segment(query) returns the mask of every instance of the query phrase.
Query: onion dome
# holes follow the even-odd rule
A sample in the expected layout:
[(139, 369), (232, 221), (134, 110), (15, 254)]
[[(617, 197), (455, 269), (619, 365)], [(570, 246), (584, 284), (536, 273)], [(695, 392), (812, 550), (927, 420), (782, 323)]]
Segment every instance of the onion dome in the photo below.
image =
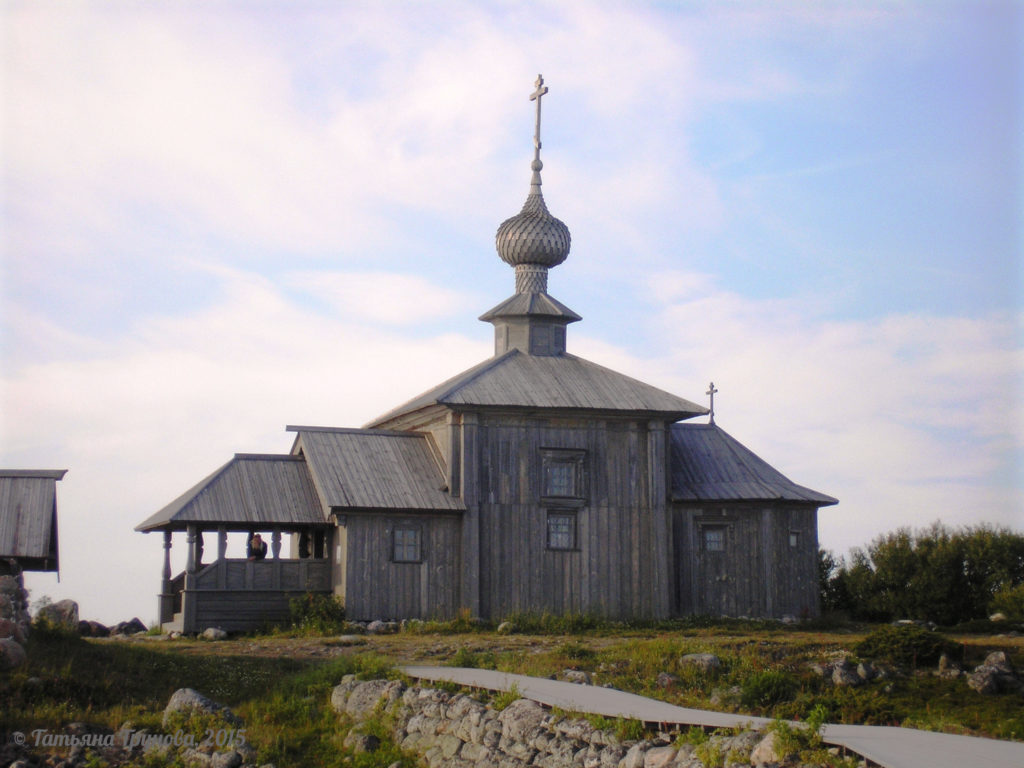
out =
[(504, 221), (497, 230), (496, 245), (500, 258), (510, 265), (531, 264), (550, 268), (562, 263), (569, 253), (571, 242), (570, 230), (563, 222), (549, 213), (541, 192), (540, 171), (544, 164), (536, 158), (532, 165), (534, 176), (529, 195), (520, 213)]
[(537, 101), (536, 127), (534, 141), (535, 154), (531, 164), (532, 176), (529, 194), (521, 212), (500, 224), (496, 236), (496, 249), (501, 259), (516, 269), (516, 288), (518, 293), (547, 292), (547, 269), (562, 263), (569, 254), (571, 239), (568, 227), (548, 211), (541, 192), (541, 171), (544, 165), (540, 159), (540, 137), (541, 97), (549, 91), (543, 84), (543, 78), (539, 75), (536, 83), (537, 89), (530, 98)]

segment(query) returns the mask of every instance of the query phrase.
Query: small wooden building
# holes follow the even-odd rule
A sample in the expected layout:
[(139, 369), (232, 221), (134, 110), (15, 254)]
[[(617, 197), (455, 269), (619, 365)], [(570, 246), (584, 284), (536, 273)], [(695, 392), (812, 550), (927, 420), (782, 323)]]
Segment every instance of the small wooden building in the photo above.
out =
[[(214, 625), (241, 630), (282, 615), (287, 598), (300, 590), (330, 592), (342, 597), (351, 619), (451, 618), (461, 610), (493, 620), (520, 613), (593, 613), (612, 618), (662, 618), (690, 614), (775, 617), (817, 615), (817, 510), (837, 500), (795, 484), (714, 424), (684, 423), (709, 412), (705, 407), (568, 353), (566, 327), (582, 318), (547, 293), (548, 271), (566, 259), (570, 248), (569, 228), (549, 213), (541, 194), (539, 112), (530, 192), (521, 212), (498, 227), (498, 256), (515, 269), (515, 293), (480, 318), (494, 326), (495, 355), (358, 429), (297, 426), (289, 456), (239, 456), (137, 528), (145, 532), (163, 530), (168, 551), (174, 530), (188, 534), (188, 569), (172, 579), (168, 556), (164, 566), (161, 621), (192, 632)], [(267, 562), (231, 561), (223, 555), (228, 530), (272, 531), (275, 555)], [(324, 543), (281, 559), (280, 535)], [(218, 559), (202, 566), (202, 533), (217, 531)]]
[(59, 571), (59, 557), (56, 494), (56, 482), (63, 478), (68, 470), (0, 470), (0, 573), (10, 570), (12, 561), (17, 569), (35, 571)]

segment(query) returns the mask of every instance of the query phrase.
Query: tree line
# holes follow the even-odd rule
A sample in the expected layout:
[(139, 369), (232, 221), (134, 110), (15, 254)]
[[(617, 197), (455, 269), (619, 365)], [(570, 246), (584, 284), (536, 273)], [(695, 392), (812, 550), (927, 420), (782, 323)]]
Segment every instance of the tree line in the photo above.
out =
[(1005, 527), (985, 524), (955, 528), (937, 522), (924, 529), (914, 530), (904, 527), (877, 537), (866, 547), (853, 548), (847, 558), (835, 556), (831, 551), (820, 550), (819, 569), (822, 608), (825, 613), (845, 613), (851, 618), (865, 621), (924, 620), (948, 626), (985, 618), (1000, 612), (1010, 620), (1024, 620), (1024, 535)]

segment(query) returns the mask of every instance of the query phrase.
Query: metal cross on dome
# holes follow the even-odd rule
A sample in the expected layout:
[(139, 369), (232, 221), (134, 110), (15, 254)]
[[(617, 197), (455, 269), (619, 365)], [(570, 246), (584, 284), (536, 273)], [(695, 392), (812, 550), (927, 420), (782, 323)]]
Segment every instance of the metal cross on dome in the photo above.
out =
[(535, 160), (539, 160), (539, 153), (541, 146), (540, 136), (541, 114), (541, 99), (549, 90), (544, 84), (543, 76), (539, 74), (535, 83), (536, 89), (530, 96), (530, 100), (535, 100), (537, 104), (534, 142), (535, 148)]
[(713, 382), (710, 382), (708, 391), (704, 394), (710, 395), (709, 421), (709, 424), (714, 425), (714, 396), (719, 390), (715, 387)]

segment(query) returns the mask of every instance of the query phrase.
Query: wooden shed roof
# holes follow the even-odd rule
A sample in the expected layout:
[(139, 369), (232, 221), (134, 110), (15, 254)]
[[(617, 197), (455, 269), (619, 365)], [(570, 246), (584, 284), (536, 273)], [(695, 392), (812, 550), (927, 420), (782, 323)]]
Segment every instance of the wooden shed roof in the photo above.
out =
[(24, 570), (57, 570), (58, 564), (57, 519), (56, 514), (56, 482), (64, 477), (67, 470), (0, 470), (0, 558), (16, 558)]
[(288, 426), (287, 430), (297, 432), (295, 449), (304, 455), (324, 503), (333, 510), (378, 509), (418, 511), (463, 511), (465, 507), (461, 499), (453, 497), (443, 489), (444, 476), (426, 435), (420, 433), (297, 426)]
[(237, 454), (233, 459), (136, 527), (136, 531), (183, 530), (191, 523), (206, 527), (226, 526), (230, 530), (246, 530), (277, 525), (285, 527), (294, 526), (323, 525), (327, 521), (305, 462), (299, 457), (287, 455)]
[(437, 404), (451, 406), (515, 407), (657, 414), (673, 421), (707, 413), (704, 407), (627, 376), (573, 355), (535, 356), (513, 349), (501, 355), (491, 358), (439, 385), (373, 421), (368, 426), (384, 425), (393, 418)]
[(837, 504), (837, 499), (794, 483), (716, 425), (710, 424), (674, 424), (671, 428), (671, 492), (673, 501), (754, 501), (779, 500), (806, 503), (821, 506)]

